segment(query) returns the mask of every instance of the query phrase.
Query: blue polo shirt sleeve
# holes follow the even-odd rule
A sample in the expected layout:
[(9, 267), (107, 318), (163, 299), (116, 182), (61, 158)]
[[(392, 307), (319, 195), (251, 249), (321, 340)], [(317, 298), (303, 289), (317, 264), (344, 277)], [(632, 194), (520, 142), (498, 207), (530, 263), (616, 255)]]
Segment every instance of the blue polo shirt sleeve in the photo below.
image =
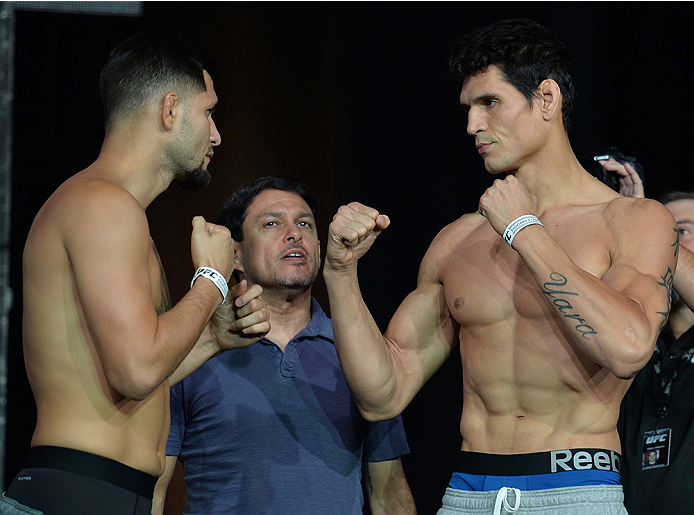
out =
[(183, 382), (179, 382), (170, 389), (170, 407), (171, 419), (169, 436), (167, 441), (166, 450), (166, 454), (172, 456), (179, 456), (185, 431), (185, 422), (183, 400)]
[(401, 415), (392, 419), (368, 424), (364, 444), (364, 462), (374, 462), (391, 460), (410, 452)]

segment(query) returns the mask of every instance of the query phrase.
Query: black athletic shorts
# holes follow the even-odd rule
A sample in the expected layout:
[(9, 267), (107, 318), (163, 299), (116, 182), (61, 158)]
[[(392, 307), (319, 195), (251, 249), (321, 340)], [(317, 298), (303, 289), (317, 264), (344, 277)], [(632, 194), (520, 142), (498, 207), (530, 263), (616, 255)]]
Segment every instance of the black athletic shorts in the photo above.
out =
[(5, 495), (23, 505), (40, 511), (47, 515), (151, 515), (153, 491), (157, 478), (113, 460), (81, 451), (57, 447), (40, 446), (32, 448), (26, 467), (19, 473), (9, 487)]

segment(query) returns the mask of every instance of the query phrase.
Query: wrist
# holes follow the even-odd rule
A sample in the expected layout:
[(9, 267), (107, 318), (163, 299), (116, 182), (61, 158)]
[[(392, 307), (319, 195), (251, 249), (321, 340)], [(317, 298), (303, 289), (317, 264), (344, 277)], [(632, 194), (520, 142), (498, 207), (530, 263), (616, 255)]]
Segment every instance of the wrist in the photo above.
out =
[(190, 286), (192, 287), (198, 278), (202, 277), (212, 281), (222, 295), (223, 299), (221, 305), (226, 301), (229, 288), (226, 279), (220, 272), (213, 268), (209, 267), (199, 267), (194, 275)]
[(522, 215), (508, 224), (502, 235), (503, 239), (513, 248), (513, 242), (518, 233), (525, 228), (531, 225), (539, 225), (545, 227), (535, 215)]
[(205, 359), (209, 359), (219, 354), (224, 350), (221, 344), (220, 344), (218, 335), (216, 331), (212, 326), (213, 322), (211, 320), (205, 327), (199, 340), (201, 344), (199, 351), (203, 354)]
[(356, 272), (357, 268), (356, 263), (351, 265), (334, 267), (326, 260), (323, 270), (323, 274), (324, 278), (333, 278), (336, 280), (342, 279), (351, 280), (357, 275)]

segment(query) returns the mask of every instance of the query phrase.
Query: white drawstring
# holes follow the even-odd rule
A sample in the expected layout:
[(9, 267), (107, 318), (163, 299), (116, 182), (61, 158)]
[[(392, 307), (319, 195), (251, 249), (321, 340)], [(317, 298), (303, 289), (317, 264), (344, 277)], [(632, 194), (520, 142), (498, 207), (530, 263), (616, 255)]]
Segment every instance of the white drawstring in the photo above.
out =
[[(517, 511), (520, 505), (521, 491), (516, 488), (502, 487), (497, 493), (495, 505), (493, 515), (501, 515), (502, 505), (505, 512), (513, 513)], [(509, 489), (514, 491), (515, 497), (515, 506), (510, 506), (507, 499)]]

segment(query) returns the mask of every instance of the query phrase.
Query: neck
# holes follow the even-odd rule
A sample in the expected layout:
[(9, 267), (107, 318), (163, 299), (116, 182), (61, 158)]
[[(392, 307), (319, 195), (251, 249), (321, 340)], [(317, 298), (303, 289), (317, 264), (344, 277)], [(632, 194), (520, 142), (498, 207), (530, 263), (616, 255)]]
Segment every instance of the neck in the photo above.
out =
[(675, 338), (677, 339), (694, 325), (694, 312), (685, 306), (671, 312), (668, 319), (668, 324)]
[(274, 290), (268, 289), (264, 290), (263, 297), (267, 304), (270, 315), (271, 329), (267, 336), (268, 339), (277, 345), (284, 351), (288, 342), (309, 324), (311, 317), (311, 288), (307, 290), (299, 292), (283, 289)]
[(143, 136), (143, 132), (136, 126), (129, 125), (112, 129), (104, 140), (99, 156), (92, 166), (93, 173), (101, 175), (128, 190), (138, 201), (144, 209), (161, 193), (168, 188), (171, 180), (161, 169), (161, 148), (150, 138)]
[(596, 179), (583, 169), (573, 152), (567, 138), (558, 145), (547, 145), (529, 161), (523, 164), (516, 170), (512, 172), (533, 196), (538, 199), (538, 212), (542, 213), (557, 206), (563, 206), (581, 203), (583, 196), (587, 196), (585, 200), (590, 203), (593, 196)]

